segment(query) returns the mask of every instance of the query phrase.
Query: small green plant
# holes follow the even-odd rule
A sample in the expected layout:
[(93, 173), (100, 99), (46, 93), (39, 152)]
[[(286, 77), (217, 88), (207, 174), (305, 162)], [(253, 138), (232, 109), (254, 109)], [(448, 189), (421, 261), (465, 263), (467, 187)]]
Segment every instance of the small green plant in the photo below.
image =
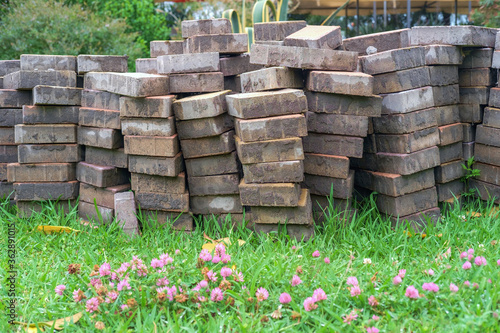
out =
[(467, 160), (465, 164), (462, 164), (463, 169), (465, 170), (465, 174), (461, 179), (461, 181), (465, 183), (465, 185), (466, 191), (462, 194), (465, 198), (469, 197), (473, 197), (476, 195), (477, 189), (475, 188), (471, 188), (469, 187), (469, 183), (470, 179), (476, 177), (480, 175), (480, 170), (474, 168), (474, 155)]

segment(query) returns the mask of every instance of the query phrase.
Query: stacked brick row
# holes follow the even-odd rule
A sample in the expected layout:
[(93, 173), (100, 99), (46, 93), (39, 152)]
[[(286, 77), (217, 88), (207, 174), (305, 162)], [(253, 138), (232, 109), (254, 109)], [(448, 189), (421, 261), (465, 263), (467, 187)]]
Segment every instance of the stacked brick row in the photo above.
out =
[[(477, 126), (474, 154), (476, 162), (473, 167), (480, 172), (479, 176), (470, 181), (470, 187), (477, 189), (480, 198), (484, 200), (490, 200), (495, 196), (495, 203), (500, 204), (500, 89), (497, 81), (495, 87), (491, 88), (489, 92), (489, 106), (484, 108), (484, 113), (482, 119), (482, 124)], [(500, 69), (500, 34), (497, 33), (496, 37), (495, 48), (491, 67), (498, 73), (498, 69)]]
[(3, 77), (9, 74), (20, 70), (20, 60), (7, 60), (5, 61), (0, 61), (0, 198), (9, 197), (13, 202), (14, 196), (10, 196), (13, 190), (12, 182), (8, 182), (7, 169), (8, 163), (14, 163), (18, 161), (17, 150), (17, 145), (15, 142), (14, 127), (18, 124), (22, 124), (22, 106), (32, 104), (32, 97), (30, 91), (23, 91), (3, 89)]
[[(79, 216), (85, 219), (89, 219), (107, 224), (112, 222), (115, 216), (114, 197), (116, 193), (127, 191), (130, 189), (127, 157), (124, 153), (120, 118), (119, 101), (120, 95), (115, 94), (101, 90), (94, 90), (87, 84), (87, 89), (82, 90), (82, 103), (79, 113), (79, 130), (78, 141), (85, 149), (84, 161), (77, 164), (77, 178), (80, 182)], [(79, 56), (78, 61), (78, 73), (84, 76), (91, 72), (126, 72), (128, 68), (126, 57), (114, 56), (94, 56), (90, 59)]]
[(80, 101), (80, 89), (76, 89), (76, 74), (77, 60), (75, 56), (29, 55), (22, 55), (20, 61), (20, 70), (4, 76), (4, 88), (13, 89), (32, 94), (32, 103), (22, 105), (22, 123), (15, 125), (15, 142), (18, 146), (18, 163), (12, 163), (8, 165), (8, 180), (13, 183), (14, 197), (21, 215), (30, 216), (33, 210), (38, 211), (42, 208), (39, 202), (48, 200), (57, 201), (59, 205), (67, 211), (73, 205), (79, 194), (79, 187), (75, 177), (76, 164), (81, 158), (81, 149), (77, 143), (77, 134), (78, 112)]

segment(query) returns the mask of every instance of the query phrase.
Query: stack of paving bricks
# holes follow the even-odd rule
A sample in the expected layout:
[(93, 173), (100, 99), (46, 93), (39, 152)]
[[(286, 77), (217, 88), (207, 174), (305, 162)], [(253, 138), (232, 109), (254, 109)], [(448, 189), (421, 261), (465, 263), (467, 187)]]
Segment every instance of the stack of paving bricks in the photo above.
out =
[[(368, 35), (364, 44), (361, 37), (357, 39), (359, 52), (368, 51), (366, 55), (359, 58), (363, 72), (373, 75), (374, 81), (374, 93), (382, 95), (382, 117), (372, 119), (374, 134), (367, 142), (370, 146), (365, 147), (365, 153), (362, 160), (353, 161), (354, 166), (360, 168), (356, 172), (355, 185), (364, 192), (374, 191), (378, 193), (376, 201), (379, 211), (389, 216), (393, 224), (403, 221), (409, 221), (415, 228), (426, 221), (426, 216), (435, 221), (440, 214), (435, 184), (433, 168), (439, 165), (439, 134), (437, 126), (435, 103), (432, 85), (439, 85), (440, 76), (431, 75), (432, 71), (425, 63), (425, 47), (407, 47), (408, 38), (401, 38), (403, 34), (408, 34), (408, 29), (390, 34), (385, 33), (384, 38), (378, 39)], [(390, 49), (389, 45), (395, 45), (396, 49)], [(377, 53), (378, 49), (385, 50)]]
[(8, 178), (13, 184), (17, 204), (20, 214), (24, 216), (30, 216), (33, 210), (38, 211), (42, 208), (39, 202), (47, 200), (57, 201), (59, 205), (67, 211), (78, 197), (79, 190), (78, 183), (75, 178), (75, 163), (81, 160), (81, 151), (77, 141), (78, 108), (80, 102), (80, 90), (76, 88), (76, 56), (30, 55), (22, 55), (20, 61), (20, 70), (4, 76), (4, 88), (22, 90), (32, 94), (32, 103), (23, 105), (22, 118), (22, 124), (15, 125), (15, 141), (18, 145), (18, 163), (8, 164)]
[[(474, 156), (476, 161), (474, 168), (480, 170), (480, 175), (474, 179), (470, 180), (470, 187), (478, 190), (480, 198), (484, 200), (491, 200), (494, 196), (496, 204), (500, 204), (500, 89), (497, 81), (496, 86), (490, 89), (489, 98), (489, 106), (485, 107), (481, 125), (477, 125)], [(494, 53), (491, 67), (496, 70), (500, 69), (500, 34), (497, 33)]]
[(14, 198), (13, 191), (13, 186), (11, 182), (8, 182), (7, 171), (7, 167), (8, 163), (14, 163), (18, 161), (17, 144), (15, 143), (14, 126), (22, 123), (22, 106), (32, 104), (32, 97), (30, 91), (23, 91), (3, 89), (3, 77), (9, 74), (20, 70), (20, 60), (6, 60), (0, 62), (0, 199), (9, 197), (12, 203)]
[(234, 135), (234, 125), (232, 117), (228, 114), (225, 96), (232, 91), (224, 89), (224, 77), (227, 73), (221, 72), (229, 68), (239, 74), (242, 69), (248, 68), (248, 55), (241, 55), (248, 51), (248, 43), (246, 34), (232, 34), (229, 19), (213, 19), (211, 20), (186, 21), (182, 22), (182, 35), (185, 39), (183, 53), (158, 56), (158, 74), (169, 74), (171, 92), (179, 95), (173, 105), (181, 148), (185, 159), (186, 173), (189, 190), (191, 213), (209, 218), (216, 216), (219, 221), (225, 220), (229, 213), (234, 220), (242, 220), (243, 209), (239, 196), (240, 169), (235, 150)]
[[(120, 95), (101, 90), (86, 89), (82, 90), (82, 101), (79, 116), (79, 144), (85, 147), (85, 159), (77, 165), (77, 178), (80, 182), (79, 214), (81, 218), (104, 223), (111, 223), (115, 216), (115, 194), (130, 190), (130, 176), (128, 170), (128, 160), (123, 148), (123, 140), (121, 128), (119, 101)], [(83, 76), (90, 72), (126, 72), (128, 68), (126, 56), (78, 56), (78, 73)]]

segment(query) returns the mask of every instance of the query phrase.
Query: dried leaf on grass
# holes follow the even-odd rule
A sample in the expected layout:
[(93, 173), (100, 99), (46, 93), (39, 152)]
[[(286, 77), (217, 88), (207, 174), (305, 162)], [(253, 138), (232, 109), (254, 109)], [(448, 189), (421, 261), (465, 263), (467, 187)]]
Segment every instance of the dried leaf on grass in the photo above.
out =
[[(216, 240), (213, 239), (204, 233), (203, 237), (207, 240), (211, 242), (209, 243), (205, 243), (202, 247), (202, 249), (205, 249), (211, 252), (212, 251), (214, 250), (216, 245), (220, 243), (224, 243), (226, 246), (230, 246), (231, 244), (230, 238), (228, 237)], [(243, 246), (246, 242), (240, 239), (237, 240), (239, 246)]]
[(75, 232), (77, 233), (81, 231), (67, 227), (61, 226), (55, 226), (45, 225), (41, 225), (43, 226), (39, 226), (35, 229), (39, 232), (42, 232), (47, 234), (60, 233), (64, 232), (66, 233), (70, 233)]
[(42, 322), (35, 324), (29, 324), (27, 323), (14, 321), (14, 324), (23, 326), (26, 332), (31, 333), (31, 332), (36, 333), (37, 331), (37, 325), (39, 330), (44, 331), (44, 327), (48, 328), (52, 328), (52, 327), (56, 330), (62, 330), (66, 324), (74, 323), (78, 322), (81, 317), (83, 316), (83, 312), (79, 312), (71, 316), (59, 319), (52, 321)]

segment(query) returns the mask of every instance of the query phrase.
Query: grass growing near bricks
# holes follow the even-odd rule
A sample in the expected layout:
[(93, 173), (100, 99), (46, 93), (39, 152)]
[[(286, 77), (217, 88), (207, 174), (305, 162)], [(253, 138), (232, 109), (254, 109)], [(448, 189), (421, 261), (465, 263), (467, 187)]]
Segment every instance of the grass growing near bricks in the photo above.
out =
[[(247, 230), (220, 227), (213, 221), (205, 222), (192, 234), (175, 233), (168, 229), (145, 228), (141, 237), (130, 240), (115, 226), (93, 229), (78, 223), (76, 210), (66, 215), (49, 208), (30, 219), (17, 219), (13, 208), (2, 202), (0, 214), (2, 225), (2, 257), (1, 276), (6, 277), (6, 247), (7, 223), (16, 221), (17, 280), (16, 285), (18, 321), (33, 323), (58, 319), (83, 311), (83, 318), (66, 330), (73, 332), (96, 331), (96, 322), (103, 322), (106, 332), (133, 332), (200, 331), (327, 331), (378, 332), (400, 331), (424, 331), (487, 332), (499, 330), (500, 260), (500, 218), (490, 216), (491, 205), (475, 202), (460, 211), (457, 207), (446, 214), (443, 223), (426, 231), (426, 238), (416, 235), (408, 236), (401, 228), (392, 230), (368, 202), (361, 206), (356, 221), (345, 227), (334, 214), (311, 242), (299, 243), (280, 234), (258, 235)], [(234, 243), (225, 249), (231, 260), (226, 264), (205, 262), (198, 258), (204, 241), (203, 230), (214, 239), (229, 237)], [(129, 275), (127, 281), (131, 288), (123, 287), (115, 301), (106, 302), (118, 288), (118, 280), (111, 286), (106, 263), (110, 264), (110, 272), (115, 272), (122, 264), (133, 260), (133, 255), (142, 260), (144, 267), (135, 259), (135, 269), (129, 268), (122, 276)], [(215, 287), (223, 287), (221, 273), (223, 266), (242, 273), (245, 281), (239, 283), (232, 274), (226, 278), (232, 287), (223, 293), (223, 301), (212, 301)], [(34, 231), (37, 225), (62, 225), (83, 231), (79, 233), (48, 235)], [(3, 287), (0, 291), (0, 331), (9, 332), (6, 314), (7, 291)], [(211, 282), (199, 291), (192, 291), (204, 277), (202, 265), (216, 274), (217, 282)], [(460, 254), (473, 248), (470, 270), (462, 268), (467, 259), (461, 259)], [(311, 299), (304, 307), (304, 301), (313, 295), (319, 287), (325, 292), (327, 300)], [(79, 287), (87, 298), (76, 304), (71, 293)], [(160, 278), (168, 278), (169, 284), (159, 294), (156, 289)], [(81, 264), (81, 274), (68, 274), (69, 264)], [(436, 292), (422, 289), (424, 283), (435, 283), (440, 289)], [(281, 293), (288, 293), (291, 297), (291, 303), (280, 305)], [(105, 289), (93, 281), (96, 287), (88, 286), (91, 278), (100, 279)], [(54, 292), (57, 285), (66, 285), (61, 297)], [(477, 257), (485, 257), (486, 265), (476, 266)], [(292, 286), (291, 280), (297, 274), (302, 283)], [(257, 296), (258, 288), (265, 288), (269, 295), (267, 300), (263, 291)], [(473, 217), (466, 211), (483, 213), (482, 217)], [(241, 247), (235, 244), (238, 238), (247, 242)], [(458, 291), (450, 291), (450, 284), (457, 285)], [(435, 290), (435, 285), (426, 284), (427, 289)], [(89, 277), (94, 270), (94, 264), (101, 268)], [(419, 293), (407, 290), (413, 285)], [(171, 289), (175, 284), (176, 298)], [(97, 291), (103, 296), (100, 303)], [(86, 306), (91, 298), (95, 303)], [(7, 284), (2, 277), (2, 287)]]

